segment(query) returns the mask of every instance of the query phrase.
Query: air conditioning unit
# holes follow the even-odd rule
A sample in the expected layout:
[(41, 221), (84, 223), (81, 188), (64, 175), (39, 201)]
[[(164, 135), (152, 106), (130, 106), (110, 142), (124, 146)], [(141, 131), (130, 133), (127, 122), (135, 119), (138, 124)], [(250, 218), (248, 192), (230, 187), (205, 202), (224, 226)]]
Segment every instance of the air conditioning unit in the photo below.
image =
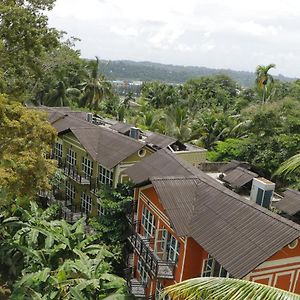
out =
[(93, 113), (87, 113), (87, 114), (86, 118), (87, 116), (87, 121), (91, 123), (93, 123)]
[(262, 177), (258, 177), (260, 178), (254, 178), (252, 182), (252, 186), (250, 196), (250, 200), (251, 200), (257, 203), (257, 204), (266, 208), (269, 208), (275, 188), (275, 183), (272, 182)]
[(130, 128), (129, 136), (133, 138), (138, 140), (140, 135), (140, 131), (139, 128), (133, 127)]

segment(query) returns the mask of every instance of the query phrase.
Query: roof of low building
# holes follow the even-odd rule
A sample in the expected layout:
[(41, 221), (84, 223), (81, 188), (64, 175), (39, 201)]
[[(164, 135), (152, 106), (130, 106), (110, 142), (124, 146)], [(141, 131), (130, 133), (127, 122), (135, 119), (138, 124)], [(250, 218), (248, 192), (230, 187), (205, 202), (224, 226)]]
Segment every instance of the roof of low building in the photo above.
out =
[(196, 241), (211, 255), (232, 275), (237, 278), (242, 278), (289, 243), (300, 237), (300, 226), (248, 200), (244, 199), (217, 182), (212, 183), (210, 179), (204, 173), (200, 176), (180, 177), (155, 177), (151, 178), (152, 183), (178, 236), (190, 236)]
[(110, 127), (112, 129), (120, 133), (125, 134), (129, 132), (132, 127), (134, 127), (134, 126), (123, 122), (119, 122), (115, 124)]
[(159, 133), (146, 131), (148, 132), (145, 132), (146, 137), (145, 141), (147, 144), (151, 144), (156, 146), (160, 148), (164, 148), (169, 146), (173, 144), (178, 141), (176, 138), (170, 137)]
[(246, 169), (241, 167), (237, 167), (228, 171), (222, 180), (227, 183), (228, 183), (234, 188), (239, 188), (246, 184), (255, 178), (259, 175)]
[(125, 170), (125, 172), (131, 179), (134, 183), (139, 184), (149, 180), (150, 177), (157, 176), (161, 177), (166, 176), (193, 176), (200, 174), (200, 170), (193, 166), (188, 163), (179, 157), (174, 153), (167, 149), (161, 149), (156, 152), (150, 156), (145, 158), (141, 161), (137, 163)]
[(300, 211), (300, 191), (292, 190), (293, 189), (289, 189), (284, 192), (284, 198), (274, 204), (275, 207), (284, 212), (290, 215), (290, 216), (294, 215)]
[(231, 160), (230, 162), (223, 166), (220, 170), (220, 172), (224, 173), (228, 173), (227, 172), (240, 166), (241, 167), (246, 168), (244, 169), (249, 169), (250, 167), (249, 163), (241, 161), (235, 160)]

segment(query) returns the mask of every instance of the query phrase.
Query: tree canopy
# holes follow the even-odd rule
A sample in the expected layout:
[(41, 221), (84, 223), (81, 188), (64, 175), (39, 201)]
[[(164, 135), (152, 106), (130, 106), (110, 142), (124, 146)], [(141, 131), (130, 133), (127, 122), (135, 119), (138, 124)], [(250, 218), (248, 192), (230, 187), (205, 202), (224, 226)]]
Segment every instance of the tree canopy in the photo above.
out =
[(47, 122), (45, 114), (33, 109), (28, 109), (18, 102), (12, 101), (1, 95), (0, 96), (0, 188), (8, 193), (11, 197), (22, 196), (32, 196), (36, 194), (39, 189), (46, 189), (50, 187), (49, 183), (49, 179), (56, 169), (56, 165), (53, 160), (46, 159), (45, 155), (50, 152), (56, 133), (54, 128)]

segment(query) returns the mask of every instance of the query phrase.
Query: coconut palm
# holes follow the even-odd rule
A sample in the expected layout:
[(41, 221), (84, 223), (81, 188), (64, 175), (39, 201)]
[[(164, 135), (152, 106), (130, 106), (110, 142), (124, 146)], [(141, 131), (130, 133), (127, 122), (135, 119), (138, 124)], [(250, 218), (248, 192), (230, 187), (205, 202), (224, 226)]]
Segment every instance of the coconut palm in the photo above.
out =
[(275, 64), (270, 64), (266, 66), (259, 65), (256, 69), (256, 82), (257, 88), (262, 97), (262, 104), (266, 103), (272, 97), (274, 78), (268, 73), (271, 68), (275, 68)]
[(189, 141), (191, 137), (191, 132), (189, 120), (189, 117), (187, 109), (178, 107), (172, 107), (169, 111), (165, 113), (165, 134), (175, 137), (184, 142)]
[(60, 107), (64, 106), (68, 106), (72, 100), (76, 102), (79, 97), (81, 93), (79, 89), (75, 88), (66, 88), (65, 84), (63, 81), (59, 81), (57, 84), (55, 89), (50, 91), (46, 96), (45, 104), (48, 106)]
[(275, 173), (275, 175), (283, 174), (286, 175), (292, 173), (300, 173), (300, 153), (297, 154), (291, 157), (283, 163)]
[(161, 298), (166, 295), (171, 296), (173, 300), (177, 299), (194, 300), (235, 300), (253, 300), (257, 299), (264, 300), (300, 300), (300, 295), (289, 292), (273, 287), (262, 284), (239, 279), (227, 278), (203, 277), (195, 278), (184, 281), (165, 288)]
[(104, 99), (112, 96), (112, 86), (106, 79), (104, 75), (99, 73), (99, 66), (100, 62), (98, 57), (96, 57), (96, 61), (91, 64), (92, 69), (88, 76), (87, 81), (81, 84), (83, 94), (80, 101), (80, 106), (85, 107), (92, 109), (98, 109), (100, 104)]

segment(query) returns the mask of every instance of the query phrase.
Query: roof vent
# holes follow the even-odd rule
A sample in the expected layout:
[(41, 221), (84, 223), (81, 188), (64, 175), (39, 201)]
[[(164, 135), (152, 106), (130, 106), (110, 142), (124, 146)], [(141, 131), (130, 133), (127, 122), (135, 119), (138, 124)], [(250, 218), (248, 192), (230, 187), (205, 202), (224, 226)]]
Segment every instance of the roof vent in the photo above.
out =
[(266, 208), (269, 208), (275, 187), (274, 183), (262, 177), (258, 178), (253, 178), (252, 187), (251, 189), (250, 200), (255, 201), (257, 204)]
[(88, 122), (93, 123), (93, 113), (87, 113), (87, 116), (86, 117)]
[(131, 127), (130, 129), (129, 136), (133, 138), (138, 140), (140, 135), (140, 131), (139, 129), (135, 127)]

